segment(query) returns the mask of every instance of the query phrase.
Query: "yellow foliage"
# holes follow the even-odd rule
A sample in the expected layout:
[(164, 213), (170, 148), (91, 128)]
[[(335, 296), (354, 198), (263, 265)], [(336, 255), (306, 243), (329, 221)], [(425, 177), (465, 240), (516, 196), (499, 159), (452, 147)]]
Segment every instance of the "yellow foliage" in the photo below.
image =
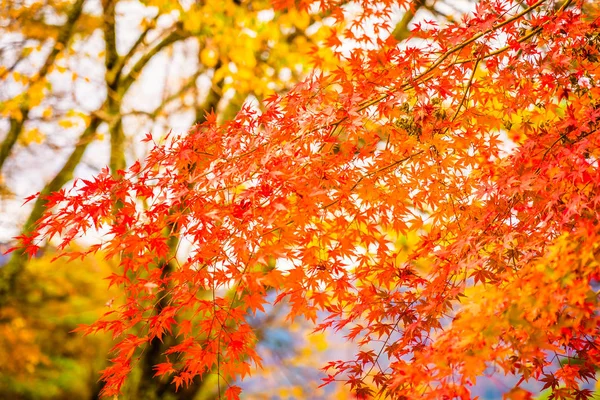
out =
[(61, 119), (58, 123), (60, 127), (67, 129), (72, 127), (75, 125), (72, 120), (68, 119)]
[(44, 140), (45, 136), (38, 128), (32, 128), (22, 133), (19, 139), (20, 143), (25, 146), (28, 146), (32, 144), (40, 144)]
[(42, 118), (45, 120), (49, 120), (48, 119), (52, 118), (53, 114), (53, 109), (49, 107), (45, 109), (44, 110), (42, 114)]
[(310, 16), (305, 12), (299, 12), (298, 10), (292, 9), (294, 10), (290, 10), (290, 17), (294, 25), (294, 26), (303, 31), (310, 25)]
[(106, 283), (101, 279), (111, 272), (111, 265), (99, 257), (91, 257), (84, 262), (80, 261), (67, 262), (59, 260), (51, 264), (52, 254), (48, 254), (31, 261), (26, 270), (16, 283), (18, 296), (0, 309), (0, 360), (11, 360), (0, 364), (0, 397), (48, 399), (59, 398), (82, 398), (89, 397), (96, 384), (98, 370), (104, 366), (106, 354), (110, 345), (110, 338), (105, 335), (82, 336), (71, 332), (80, 324), (91, 323), (106, 311), (105, 303), (114, 294), (106, 289)]
[(36, 343), (35, 332), (29, 322), (20, 316), (19, 310), (11, 307), (6, 307), (0, 310), (0, 320), (5, 322), (0, 324), (0, 359), (5, 360), (12, 360), (9, 362), (0, 362), (0, 374), (12, 375), (18, 377), (22, 377), (34, 373), (37, 365), (41, 363), (48, 363), (48, 358), (43, 355)]
[(207, 67), (212, 68), (217, 65), (218, 59), (218, 54), (216, 50), (214, 48), (210, 47), (206, 47), (201, 51), (200, 55), (200, 59), (202, 63), (203, 64)]
[(47, 83), (44, 81), (38, 81), (31, 85), (27, 92), (27, 103), (30, 108), (32, 108), (39, 105), (46, 95), (46, 91), (45, 89)]
[(310, 345), (315, 348), (318, 352), (322, 352), (326, 350), (328, 347), (326, 336), (324, 333), (314, 333), (310, 335), (309, 334), (308, 338)]

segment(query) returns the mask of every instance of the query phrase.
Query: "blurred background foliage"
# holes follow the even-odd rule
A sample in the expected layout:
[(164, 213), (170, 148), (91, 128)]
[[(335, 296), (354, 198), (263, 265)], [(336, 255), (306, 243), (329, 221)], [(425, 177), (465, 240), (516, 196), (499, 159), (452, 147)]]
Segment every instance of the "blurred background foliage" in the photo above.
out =
[(50, 250), (29, 262), (15, 290), (15, 296), (0, 309), (0, 361), (0, 397), (8, 399), (75, 399), (94, 398), (99, 390), (98, 373), (105, 364), (104, 360), (111, 346), (110, 336), (99, 334), (85, 337), (71, 332), (79, 325), (92, 322), (106, 311), (105, 305), (107, 297), (116, 295), (115, 290), (107, 291), (101, 280), (111, 272), (111, 264), (97, 256), (90, 257), (83, 261), (78, 260), (67, 263), (63, 258), (51, 263), (54, 254)]

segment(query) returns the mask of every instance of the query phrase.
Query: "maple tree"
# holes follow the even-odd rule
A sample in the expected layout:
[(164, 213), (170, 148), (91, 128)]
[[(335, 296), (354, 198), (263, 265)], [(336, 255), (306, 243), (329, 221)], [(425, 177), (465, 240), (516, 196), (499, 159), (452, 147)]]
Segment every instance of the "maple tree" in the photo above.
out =
[[(113, 173), (125, 167), (127, 159), (139, 157), (145, 149), (134, 145), (144, 130), (162, 131), (176, 120), (185, 126), (204, 120), (205, 112), (214, 109), (222, 120), (231, 119), (246, 98), (286, 90), (305, 73), (309, 59), (304, 48), (319, 40), (326, 30), (315, 27), (308, 33), (306, 27), (319, 23), (323, 17), (284, 11), (274, 12), (269, 1), (180, 2), (176, 1), (130, 1), (108, 0), (100, 2), (61, 0), (18, 2), (0, 0), (0, 206), (3, 215), (0, 241), (7, 240), (17, 229), (28, 235), (45, 208), (43, 197), (20, 210), (21, 198), (40, 187), (43, 195), (58, 190), (75, 177), (97, 171), (107, 162)], [(22, 381), (39, 382), (53, 374), (63, 379), (63, 359), (53, 362), (65, 348), (48, 346), (46, 330), (69, 332), (68, 323), (54, 329), (29, 308), (31, 296), (38, 297), (38, 285), (52, 286), (39, 271), (22, 252), (11, 253), (8, 263), (0, 263), (0, 332), (11, 332), (20, 326), (17, 333), (7, 336), (7, 359), (24, 360), (23, 349), (29, 349), (28, 362), (16, 363), (4, 371), (6, 376), (0, 396), (15, 397), (15, 393), (5, 388), (17, 388)], [(127, 389), (130, 397), (151, 399), (168, 390), (168, 386), (154, 379), (153, 364), (165, 345), (156, 340), (148, 348)], [(210, 381), (206, 379), (185, 393), (177, 392), (177, 398), (190, 398), (198, 390), (214, 397)], [(76, 292), (69, 292), (56, 302), (76, 313)], [(81, 380), (73, 379), (66, 397), (81, 397)], [(50, 381), (40, 390), (30, 396), (53, 396)], [(98, 386), (93, 379), (87, 389), (93, 393)], [(97, 369), (92, 362), (79, 368)], [(72, 364), (82, 361), (73, 356), (68, 362)], [(84, 268), (93, 268), (94, 262), (82, 264)], [(106, 303), (94, 297), (99, 306)], [(66, 275), (75, 282), (80, 282), (72, 275)]]
[[(259, 109), (246, 104), (231, 122), (218, 123), (214, 113), (184, 135), (171, 135), (158, 144), (149, 133), (144, 141), (154, 145), (145, 159), (111, 175), (110, 170), (44, 197), (48, 211), (38, 221), (35, 232), (20, 238), (27, 253), (35, 253), (43, 240), (56, 240), (67, 258), (76, 258), (100, 251), (119, 258), (120, 270), (108, 279), (122, 290), (123, 303), (81, 331), (110, 331), (117, 340), (109, 367), (103, 371), (104, 395), (117, 395), (132, 368), (150, 342), (176, 336), (182, 340), (168, 348), (153, 369), (180, 389), (197, 377), (214, 371), (227, 383), (226, 398), (238, 398), (241, 390), (233, 383), (261, 364), (255, 349), (256, 337), (246, 317), (264, 308), (271, 290), (290, 305), (289, 319), (301, 317), (313, 322), (316, 330), (344, 329), (360, 349), (355, 358), (328, 362), (326, 382), (345, 380), (359, 399), (379, 395), (395, 398), (468, 398), (477, 378), (495, 372), (516, 376), (519, 382), (506, 396), (529, 396), (521, 383), (536, 380), (552, 390), (552, 398), (588, 398), (592, 393), (581, 384), (594, 378), (598, 366), (599, 196), (598, 144), (600, 31), (596, 5), (578, 1), (483, 1), (459, 22), (417, 24), (413, 32), (416, 42), (399, 46), (392, 32), (393, 4), (385, 1), (360, 1), (358, 12), (350, 13), (336, 1), (277, 1), (275, 7), (325, 13), (335, 20), (324, 43), (337, 57), (337, 67), (316, 71), (285, 94), (268, 96)], [(104, 232), (104, 240), (81, 252), (67, 246), (93, 229)], [(190, 242), (190, 254), (177, 258), (177, 243)], [(324, 64), (316, 47), (312, 57), (318, 67)], [(348, 52), (343, 46), (346, 39), (356, 45)]]

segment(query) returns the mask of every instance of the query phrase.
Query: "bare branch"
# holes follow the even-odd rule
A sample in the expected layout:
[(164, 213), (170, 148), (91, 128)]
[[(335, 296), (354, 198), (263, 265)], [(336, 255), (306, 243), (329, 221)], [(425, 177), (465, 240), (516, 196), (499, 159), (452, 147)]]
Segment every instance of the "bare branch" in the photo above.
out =
[(144, 30), (138, 37), (135, 42), (124, 56), (119, 58), (116, 64), (113, 68), (114, 79), (117, 80), (119, 79), (124, 68), (128, 61), (132, 58), (135, 53), (144, 42), (148, 34), (152, 29), (152, 27), (160, 15), (159, 13), (152, 19), (152, 23), (147, 26)]
[(156, 54), (172, 44), (188, 37), (185, 33), (176, 28), (165, 37), (138, 60), (132, 68), (131, 71), (120, 80), (118, 85), (120, 95), (124, 94), (135, 81), (146, 65)]
[[(116, 48), (115, 14), (116, 0), (103, 0), (102, 3), (104, 11), (104, 17), (103, 26), (105, 46), (105, 63), (107, 74), (107, 79), (112, 73), (112, 71), (119, 58)], [(114, 85), (114, 78), (107, 82), (109, 86)]]

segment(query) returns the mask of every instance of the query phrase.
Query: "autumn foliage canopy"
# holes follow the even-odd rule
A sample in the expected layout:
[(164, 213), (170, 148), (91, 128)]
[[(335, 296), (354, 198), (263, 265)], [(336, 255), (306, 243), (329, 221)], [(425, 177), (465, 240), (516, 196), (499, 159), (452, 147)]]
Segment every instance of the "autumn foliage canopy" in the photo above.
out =
[[(283, 96), (271, 95), (258, 106), (246, 105), (233, 121), (218, 125), (213, 114), (183, 135), (172, 135), (160, 142), (149, 134), (146, 140), (155, 144), (145, 159), (114, 175), (106, 172), (48, 196), (46, 212), (33, 235), (19, 238), (31, 254), (48, 239), (57, 242), (65, 256), (75, 258), (99, 251), (120, 260), (120, 271), (108, 279), (122, 290), (122, 299), (101, 320), (81, 329), (86, 332), (110, 331), (116, 340), (110, 367), (103, 371), (104, 395), (117, 395), (144, 347), (152, 340), (179, 337), (154, 370), (181, 388), (203, 373), (217, 372), (230, 385), (226, 396), (237, 399), (240, 389), (233, 384), (261, 363), (247, 316), (263, 309), (272, 297), (289, 304), (289, 318), (306, 318), (318, 330), (339, 330), (360, 349), (354, 359), (334, 360), (323, 366), (329, 381), (345, 380), (360, 399), (381, 395), (396, 399), (468, 398), (477, 377), (496, 373), (516, 376), (515, 394), (523, 382), (539, 381), (558, 398), (585, 398), (592, 393), (581, 384), (594, 379), (600, 360), (598, 283), (600, 279), (600, 67), (600, 31), (594, 5), (578, 2), (484, 0), (468, 16), (440, 27), (433, 23), (417, 23), (410, 40), (401, 45), (389, 34), (395, 6), (410, 7), (409, 1), (358, 0), (360, 11), (350, 16), (339, 1), (273, 1), (275, 8), (297, 7), (301, 13), (327, 13), (333, 20), (330, 37), (311, 52), (316, 71)], [(67, 245), (92, 231), (102, 232), (102, 240), (82, 253)], [(338, 64), (334, 69), (321, 68), (327, 51)], [(177, 255), (177, 243), (187, 245), (191, 251)]]

